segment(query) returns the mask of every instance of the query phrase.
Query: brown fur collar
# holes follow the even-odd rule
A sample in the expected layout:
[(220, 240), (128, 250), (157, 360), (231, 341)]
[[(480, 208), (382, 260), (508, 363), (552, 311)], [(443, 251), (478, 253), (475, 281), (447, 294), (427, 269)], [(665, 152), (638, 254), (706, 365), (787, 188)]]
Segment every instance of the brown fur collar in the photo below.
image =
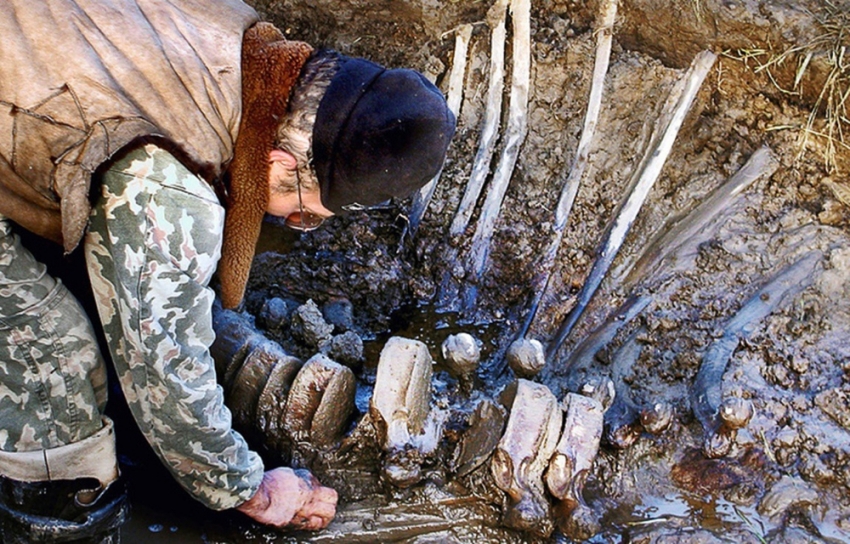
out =
[(304, 64), (313, 49), (306, 43), (286, 40), (281, 32), (271, 24), (261, 22), (249, 29), (244, 36), (242, 54), (242, 116), (232, 162), (229, 167), (230, 181), (221, 260), (218, 271), (221, 284), (222, 305), (226, 308), (234, 308), (242, 302), (263, 218), (269, 201), (268, 176), (269, 169), (268, 154), (273, 147), (277, 128), (286, 110), (290, 94)]

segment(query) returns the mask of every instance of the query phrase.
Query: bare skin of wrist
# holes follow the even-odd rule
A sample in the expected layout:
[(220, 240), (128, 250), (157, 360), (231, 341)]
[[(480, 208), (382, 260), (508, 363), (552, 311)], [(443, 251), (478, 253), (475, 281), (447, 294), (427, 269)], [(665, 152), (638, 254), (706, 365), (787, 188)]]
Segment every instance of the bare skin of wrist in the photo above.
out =
[(282, 467), (265, 472), (260, 486), (254, 496), (236, 509), (260, 523), (280, 528), (288, 528), (308, 530), (319, 530), (325, 528), (334, 517), (338, 498), (336, 491), (330, 488), (322, 486), (316, 478), (306, 470), (298, 470)]

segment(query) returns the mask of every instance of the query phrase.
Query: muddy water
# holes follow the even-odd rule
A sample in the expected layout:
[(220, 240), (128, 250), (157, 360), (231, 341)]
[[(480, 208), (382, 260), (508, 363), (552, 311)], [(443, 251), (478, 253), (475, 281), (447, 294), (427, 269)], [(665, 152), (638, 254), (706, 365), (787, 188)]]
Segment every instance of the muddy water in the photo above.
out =
[[(800, 94), (780, 92), (775, 84), (787, 85), (803, 58), (794, 58), (771, 79), (740, 59), (739, 48), (759, 47), (779, 53), (790, 46), (809, 43), (825, 30), (811, 16), (834, 4), (822, 2), (686, 2), (672, 6), (651, 0), (624, 0), (621, 9), (594, 147), (553, 271), (553, 281), (529, 335), (546, 343), (574, 305), (670, 89), (697, 51), (707, 48), (721, 54), (684, 124), (665, 167), (598, 292), (571, 335), (537, 378), (560, 398), (592, 378), (613, 378), (639, 407), (661, 399), (673, 407), (673, 426), (657, 437), (644, 433), (625, 451), (603, 444), (584, 489), (585, 501), (600, 517), (602, 530), (589, 542), (850, 542), (850, 297), (850, 209), (834, 184), (848, 184), (849, 152), (838, 145), (835, 166), (824, 163), (825, 141), (813, 138), (802, 156), (797, 138), (814, 104), (812, 96), (828, 58), (826, 48), (815, 53)], [(354, 329), (367, 341), (357, 398), (358, 412), (366, 413), (382, 343), (393, 334), (424, 341), (435, 360), (434, 401), (464, 411), (472, 398), (492, 398), (514, 378), (503, 357), (525, 316), (530, 286), (551, 233), (554, 206), (581, 131), (594, 54), (593, 18), (598, 3), (545, 0), (532, 3), (532, 76), (528, 131), (496, 228), (489, 266), (477, 284), (479, 305), (471, 315), (447, 311), (438, 294), (446, 271), (465, 282), (462, 268), (444, 256), (464, 251), (468, 236), (450, 241), (447, 232), (469, 176), (483, 118), (490, 50), (485, 15), (491, 3), (429, 0), (334, 2), (254, 2), (293, 36), (394, 65), (411, 65), (431, 74), (445, 90), (452, 57), (453, 29), (461, 23), (474, 23), (457, 136), (433, 201), (415, 238), (406, 231), (406, 203), (329, 221), (327, 228), (301, 236), (278, 233), (266, 240), (252, 275), (246, 310), (256, 316), (271, 296), (321, 303), (342, 296), (354, 304)], [(375, 455), (365, 446), (356, 466), (323, 466), (316, 469), (339, 488), (343, 497), (339, 518), (321, 535), (290, 537), (245, 524), (244, 519), (202, 512), (184, 500), (166, 504), (142, 492), (133, 497), (137, 508), (124, 533), (129, 542), (212, 542), (279, 541), (534, 542), (536, 537), (500, 527), (503, 496), (485, 470), (456, 479), (436, 462), (422, 484), (405, 491), (384, 487), (364, 466), (375, 468)], [(726, 337), (719, 396), (746, 399), (756, 408), (752, 421), (735, 436), (728, 455), (713, 460), (703, 455), (705, 432), (695, 415), (691, 389), (706, 357)], [(482, 361), (468, 394), (441, 365), (440, 346), (447, 335), (467, 331), (481, 341)], [(693, 213), (766, 144), (777, 157), (776, 171), (721, 199), (701, 220)], [(770, 289), (774, 279), (814, 251), (821, 255), (803, 282), (788, 290)], [(300, 358), (312, 356), (286, 334), (267, 333)], [(651, 253), (668, 255), (661, 263), (644, 267)], [(449, 428), (447, 442), (457, 441), (463, 427)]]

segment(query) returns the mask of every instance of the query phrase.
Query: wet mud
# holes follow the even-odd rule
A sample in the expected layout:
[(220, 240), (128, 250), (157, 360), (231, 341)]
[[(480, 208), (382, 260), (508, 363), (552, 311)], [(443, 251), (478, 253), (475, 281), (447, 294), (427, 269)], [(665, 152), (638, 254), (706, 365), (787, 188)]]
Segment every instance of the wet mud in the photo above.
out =
[[(394, 66), (414, 66), (429, 75), (447, 94), (458, 28), (471, 23), (456, 138), (422, 221), (410, 229), (411, 203), (402, 201), (332, 219), (318, 231), (295, 235), (269, 219), (252, 271), (249, 292), (232, 337), (244, 339), (221, 349), (236, 354), (254, 333), (276, 342), (285, 354), (305, 362), (318, 355), (339, 363), (355, 377), (337, 389), (354, 404), (350, 413), (327, 409), (337, 426), (318, 434), (321, 443), (296, 451), (295, 460), (341, 491), (340, 513), (327, 531), (314, 535), (279, 533), (250, 524), (239, 516), (200, 515), (180, 502), (174, 510), (192, 514), (177, 518), (140, 498), (125, 541), (185, 541), (368, 542), (596, 542), (601, 543), (850, 542), (850, 177), (850, 140), (822, 136), (836, 126), (850, 135), (850, 20), (847, 2), (743, 2), (631, 0), (620, 1), (596, 133), (545, 293), (535, 281), (553, 232), (555, 208), (579, 142), (593, 73), (599, 1), (542, 0), (531, 4), (527, 127), (493, 232), (483, 273), (477, 276), (466, 260), (484, 197), (480, 197), (464, 233), (449, 234), (473, 167), (487, 108), (493, 3), (438, 0), (256, 1), (252, 4), (290, 36)], [(692, 61), (704, 49), (718, 55), (682, 123), (669, 156), (598, 288), (560, 346), (552, 344), (559, 327), (575, 309), (670, 94)], [(429, 384), (406, 401), (375, 394), (376, 381), (395, 384), (384, 392), (408, 388), (403, 376), (384, 376), (378, 364), (390, 338), (410, 340), (433, 359), (433, 371), (416, 370)], [(512, 14), (507, 15), (505, 91), (489, 179), (506, 144), (512, 69)], [(237, 376), (263, 384), (275, 375), (269, 362), (258, 355), (246, 369), (243, 360), (225, 369), (226, 391)], [(265, 432), (251, 435), (269, 460), (294, 461)], [(564, 420), (574, 421), (577, 439), (558, 444)], [(521, 335), (534, 295), (540, 295), (537, 316)], [(460, 298), (471, 285), (477, 304), (465, 308)], [(243, 384), (231, 393), (238, 403), (250, 396)], [(277, 377), (292, 388), (295, 371)], [(245, 423), (251, 411), (236, 408), (236, 418)], [(267, 394), (268, 411), (284, 401)]]

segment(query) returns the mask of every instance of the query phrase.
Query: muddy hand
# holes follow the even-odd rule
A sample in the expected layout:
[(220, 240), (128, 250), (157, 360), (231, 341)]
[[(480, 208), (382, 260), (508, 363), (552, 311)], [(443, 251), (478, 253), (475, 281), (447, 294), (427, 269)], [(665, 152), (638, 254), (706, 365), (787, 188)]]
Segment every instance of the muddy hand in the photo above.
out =
[(297, 471), (283, 467), (265, 472), (261, 485), (255, 495), (236, 509), (260, 523), (281, 528), (289, 528), (311, 530), (324, 529), (334, 517), (338, 498), (335, 490), (322, 486), (314, 476), (307, 471), (301, 470)]

